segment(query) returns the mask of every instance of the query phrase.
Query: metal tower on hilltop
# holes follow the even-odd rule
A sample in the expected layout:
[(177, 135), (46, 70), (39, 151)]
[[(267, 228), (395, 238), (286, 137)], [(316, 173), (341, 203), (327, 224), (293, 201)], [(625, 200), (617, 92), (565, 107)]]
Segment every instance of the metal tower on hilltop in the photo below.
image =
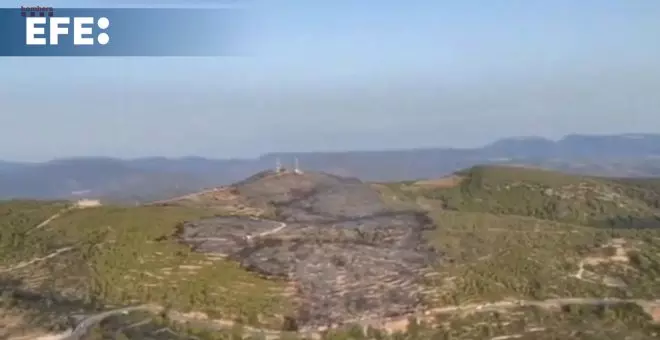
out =
[(304, 173), (300, 170), (299, 165), (298, 159), (297, 157), (293, 160), (295, 160), (294, 173), (297, 174), (301, 174)]
[(276, 167), (275, 169), (276, 173), (281, 173), (283, 170), (281, 163), (278, 157), (276, 160)]

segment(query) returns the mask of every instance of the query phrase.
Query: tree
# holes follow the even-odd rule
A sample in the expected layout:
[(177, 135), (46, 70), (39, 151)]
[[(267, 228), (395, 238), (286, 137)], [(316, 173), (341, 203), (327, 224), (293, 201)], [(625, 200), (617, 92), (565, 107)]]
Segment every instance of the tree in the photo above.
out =
[(349, 328), (348, 333), (348, 335), (351, 339), (356, 340), (361, 340), (365, 338), (364, 329), (359, 325), (353, 325)]
[(115, 336), (114, 339), (115, 340), (129, 340), (131, 339), (122, 332), (123, 331), (118, 331)]
[(409, 338), (414, 339), (419, 339), (420, 333), (422, 327), (421, 326), (416, 318), (411, 316), (408, 319), (407, 331)]
[(244, 328), (242, 324), (240, 323), (234, 323), (231, 329), (231, 336), (232, 340), (242, 340), (244, 336)]
[(290, 316), (285, 316), (283, 321), (282, 330), (285, 331), (293, 332), (298, 331), (298, 324), (295, 318)]

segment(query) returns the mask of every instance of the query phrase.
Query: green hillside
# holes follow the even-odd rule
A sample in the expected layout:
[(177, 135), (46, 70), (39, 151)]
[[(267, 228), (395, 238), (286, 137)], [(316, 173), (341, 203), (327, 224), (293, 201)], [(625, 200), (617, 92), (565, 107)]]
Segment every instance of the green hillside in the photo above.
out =
[(0, 202), (0, 264), (0, 276), (6, 289), (37, 291), (42, 294), (56, 296), (62, 295), (72, 300), (82, 300), (85, 304), (96, 307), (112, 305), (119, 306), (141, 303), (152, 303), (182, 312), (200, 311), (217, 318), (236, 320), (255, 325), (281, 323), (276, 317), (286, 308), (286, 302), (279, 297), (284, 285), (280, 282), (263, 279), (240, 268), (237, 264), (221, 259), (213, 259), (192, 252), (189, 247), (178, 244), (170, 238), (179, 223), (200, 217), (209, 216), (209, 212), (177, 207), (127, 207), (107, 206), (67, 211), (44, 227), (35, 229), (39, 223), (66, 207), (65, 203), (29, 202)]
[(572, 175), (540, 169), (520, 167), (496, 166), (478, 166), (456, 173), (456, 177), (461, 179), (455, 185), (442, 187), (411, 183), (396, 184), (398, 191), (410, 198), (423, 198), (437, 201), (446, 209), (451, 210), (537, 217), (541, 219), (588, 225), (612, 227), (644, 227), (655, 224), (660, 211), (660, 181), (656, 179), (612, 179)]
[[(522, 299), (544, 300), (559, 296), (584, 297), (600, 297), (604, 296), (622, 298), (630, 297), (655, 299), (660, 289), (660, 237), (660, 229), (611, 229), (587, 227), (526, 217), (496, 215), (485, 213), (439, 211), (431, 214), (440, 227), (429, 235), (434, 244), (452, 259), (451, 263), (440, 267), (439, 271), (454, 277), (453, 289), (443, 293), (441, 304), (456, 304), (467, 301), (497, 301), (507, 297)], [(600, 258), (604, 260), (585, 260), (593, 271), (600, 274), (592, 276), (593, 280), (621, 281), (619, 285), (598, 284), (569, 278), (579, 270), (584, 260)], [(624, 256), (624, 263), (611, 258), (617, 251)]]

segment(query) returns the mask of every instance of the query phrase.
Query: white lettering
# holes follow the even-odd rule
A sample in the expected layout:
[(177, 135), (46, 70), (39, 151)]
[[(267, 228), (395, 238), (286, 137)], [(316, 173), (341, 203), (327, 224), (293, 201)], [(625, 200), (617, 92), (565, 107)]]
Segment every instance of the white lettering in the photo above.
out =
[(93, 25), (95, 19), (91, 17), (74, 17), (74, 45), (94, 45), (94, 38), (90, 37), (83, 37), (83, 35), (92, 35), (92, 27), (85, 27), (82, 25)]
[(50, 20), (50, 45), (58, 45), (59, 35), (68, 35), (68, 27), (60, 27), (60, 24), (68, 25), (70, 23), (70, 19), (67, 17), (51, 17)]
[(26, 19), (26, 45), (46, 45), (46, 39), (42, 37), (36, 37), (36, 35), (45, 35), (45, 31), (44, 27), (36, 27), (37, 24), (46, 24), (46, 17), (30, 17)]

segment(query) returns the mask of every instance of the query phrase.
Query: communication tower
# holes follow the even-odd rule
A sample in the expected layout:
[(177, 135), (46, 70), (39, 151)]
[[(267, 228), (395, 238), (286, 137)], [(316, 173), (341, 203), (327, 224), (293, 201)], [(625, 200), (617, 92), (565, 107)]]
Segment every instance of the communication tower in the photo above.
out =
[(276, 170), (275, 168), (276, 173), (281, 173), (283, 170), (281, 163), (278, 157), (276, 160)]
[(296, 156), (295, 160), (294, 173), (297, 174), (301, 174), (304, 173), (300, 170), (299, 165), (298, 159)]

